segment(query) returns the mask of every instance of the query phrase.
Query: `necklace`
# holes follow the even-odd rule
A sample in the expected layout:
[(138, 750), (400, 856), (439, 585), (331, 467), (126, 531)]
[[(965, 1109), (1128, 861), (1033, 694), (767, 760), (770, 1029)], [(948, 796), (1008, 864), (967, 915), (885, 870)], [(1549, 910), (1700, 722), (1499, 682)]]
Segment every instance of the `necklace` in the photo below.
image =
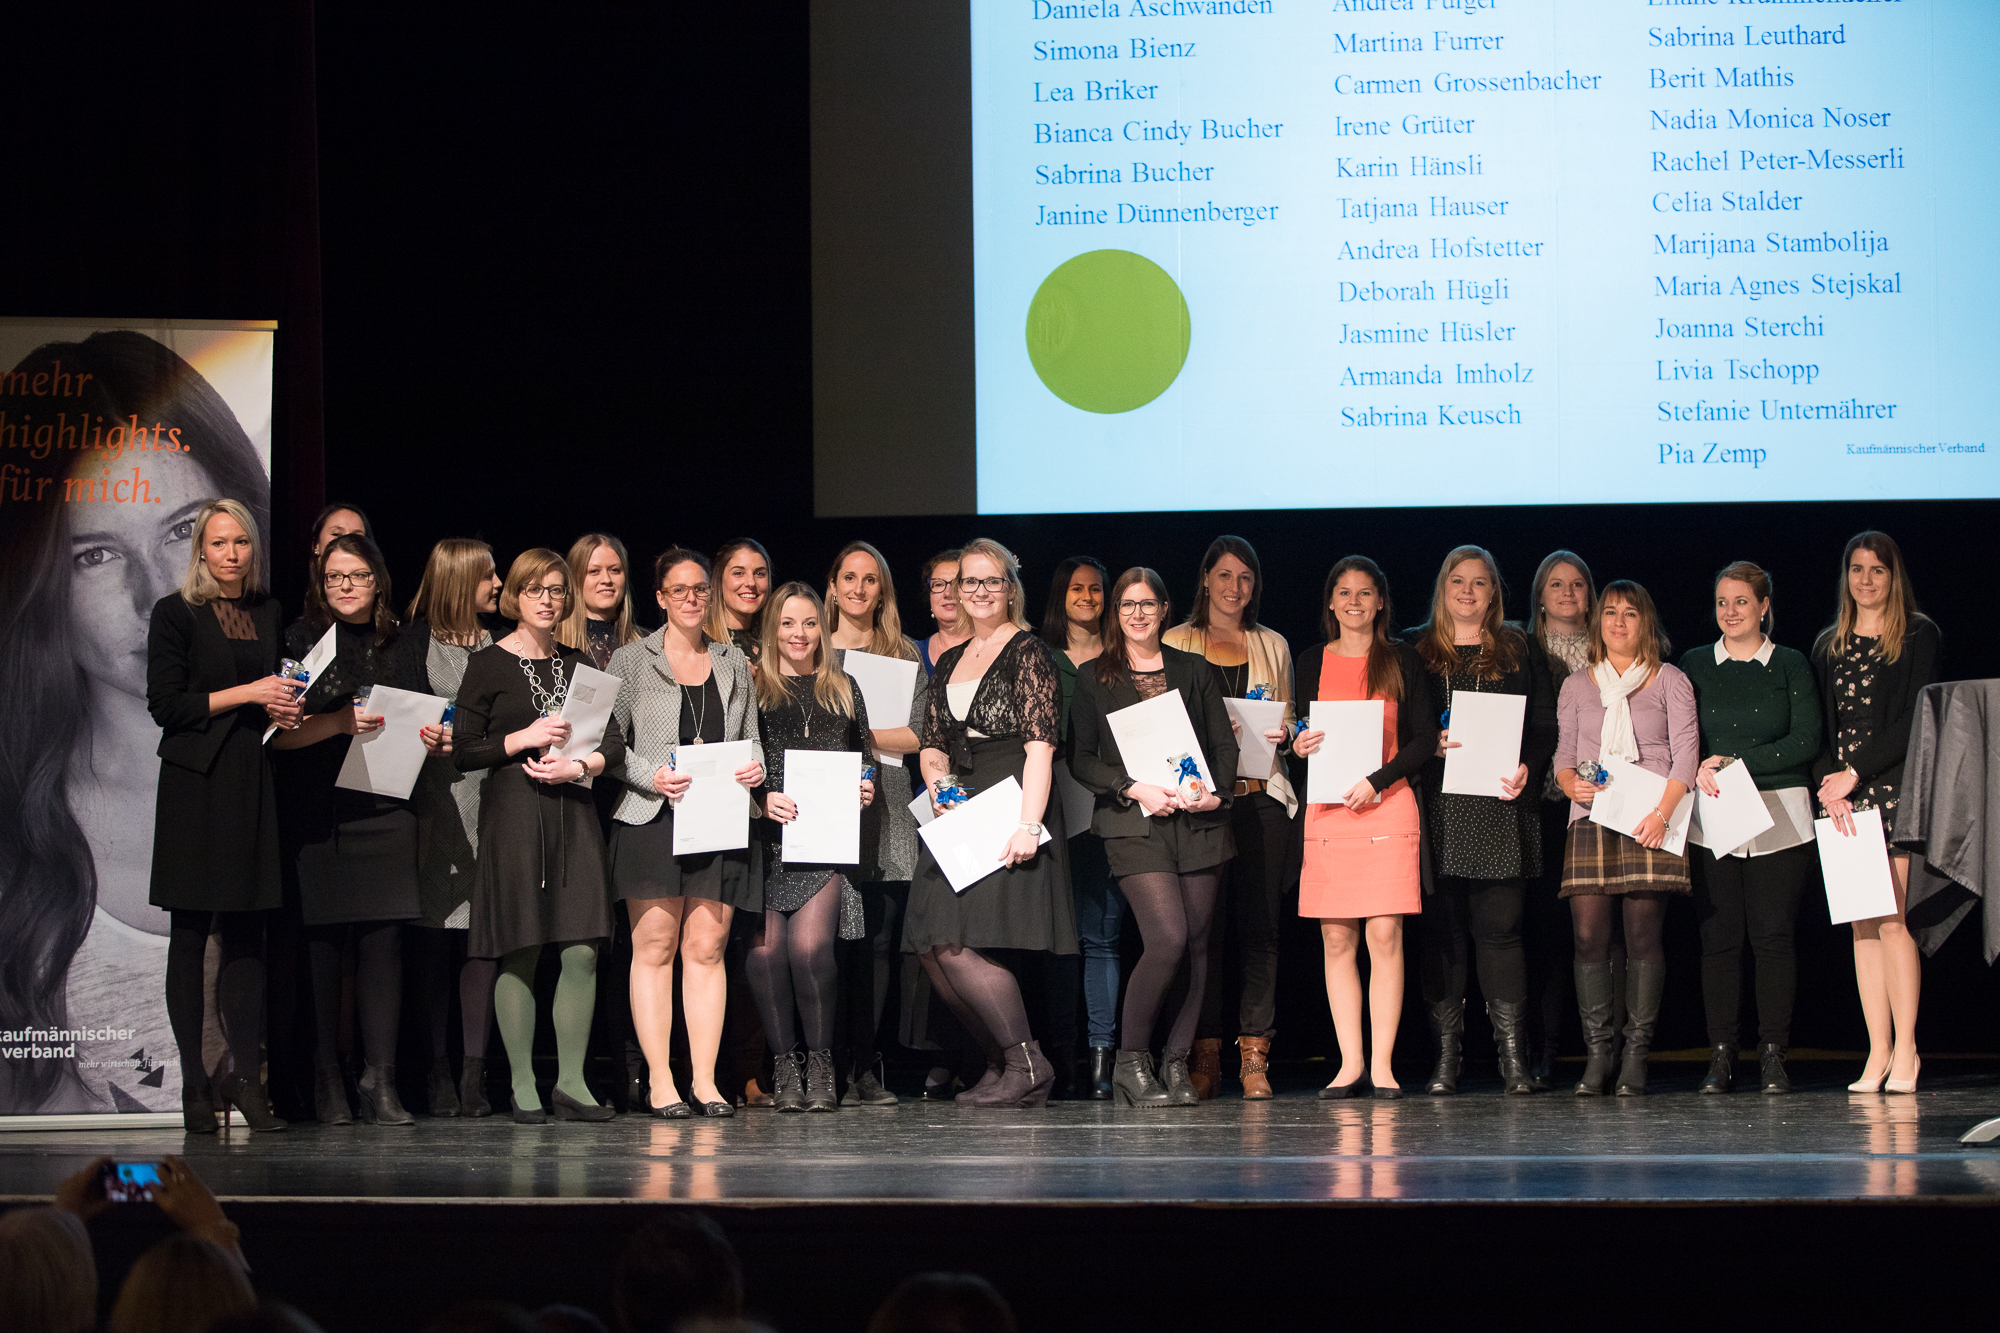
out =
[(702, 731), (705, 714), (706, 680), (701, 686), (684, 687), (684, 694), (691, 689), (690, 711), (694, 712), (694, 736), (685, 743), (693, 745), (706, 744)]
[(541, 715), (547, 716), (559, 713), (566, 697), (566, 688), (562, 660), (559, 655), (553, 655), (547, 660), (551, 663), (553, 678), (553, 689), (544, 689), (533, 665), (534, 660), (522, 655), (517, 658), (528, 681), (533, 705)]

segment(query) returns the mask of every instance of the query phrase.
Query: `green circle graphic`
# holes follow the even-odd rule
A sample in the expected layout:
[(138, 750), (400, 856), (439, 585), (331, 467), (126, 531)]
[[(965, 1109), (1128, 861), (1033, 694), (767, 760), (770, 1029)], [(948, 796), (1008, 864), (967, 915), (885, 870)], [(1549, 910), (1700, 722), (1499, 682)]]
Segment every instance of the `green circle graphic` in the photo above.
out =
[(1191, 340), (1190, 314), (1183, 294), (1171, 276), (1151, 260), (1129, 251), (1107, 249), (1083, 253), (1063, 263), (1042, 282), (1029, 307), (1026, 328), (1027, 349), (1034, 369), (1047, 388), (1066, 403), (1083, 410), (1107, 414), (1131, 411), (1152, 401), (1171, 386), (1185, 363)]

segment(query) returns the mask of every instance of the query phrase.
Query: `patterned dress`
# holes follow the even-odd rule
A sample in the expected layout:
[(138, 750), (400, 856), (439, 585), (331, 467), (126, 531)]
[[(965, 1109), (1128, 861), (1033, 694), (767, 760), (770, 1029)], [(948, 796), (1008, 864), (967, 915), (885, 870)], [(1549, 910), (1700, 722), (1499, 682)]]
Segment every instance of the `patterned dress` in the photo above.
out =
[[(1850, 635), (1846, 649), (1831, 660), (1831, 674), (1837, 729), (1834, 747), (1834, 759), (1843, 766), (1849, 763), (1849, 754), (1870, 738), (1867, 722), (1881, 662), (1878, 652), (1879, 638)], [(1882, 811), (1885, 827), (1892, 827), (1899, 796), (1896, 784), (1879, 777), (1871, 781), (1857, 784), (1848, 798), (1856, 811), (1875, 809)]]

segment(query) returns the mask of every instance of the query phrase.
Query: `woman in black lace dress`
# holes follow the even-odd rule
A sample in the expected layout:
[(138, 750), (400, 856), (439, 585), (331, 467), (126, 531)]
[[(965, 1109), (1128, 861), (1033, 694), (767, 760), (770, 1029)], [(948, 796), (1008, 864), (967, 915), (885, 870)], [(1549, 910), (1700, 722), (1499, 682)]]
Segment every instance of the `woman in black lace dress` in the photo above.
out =
[[(775, 1060), (774, 1105), (778, 1111), (837, 1111), (839, 1104), (832, 1051), (838, 996), (835, 939), (860, 939), (864, 930), (863, 903), (852, 881), (867, 873), (867, 866), (785, 863), (782, 854), (782, 826), (798, 818), (797, 804), (784, 790), (786, 752), (805, 750), (859, 753), (863, 769), (858, 803), (865, 808), (873, 800), (873, 750), (863, 696), (838, 666), (823, 637), (823, 605), (809, 586), (794, 582), (780, 590), (764, 618), (763, 645), (753, 674), (766, 759), (765, 784), (758, 796), (766, 818), (762, 831), (766, 872), (761, 929), (747, 959), (748, 980)], [(806, 1051), (797, 1050), (801, 1027)]]
[(1052, 763), (1060, 726), (1060, 684), (1051, 652), (1025, 625), (1018, 563), (1006, 548), (983, 538), (963, 548), (959, 592), (972, 637), (940, 657), (928, 691), (920, 761), (935, 809), (939, 781), (951, 777), (972, 796), (1013, 777), (1022, 788), (1020, 823), (998, 859), (999, 868), (956, 894), (927, 844), (920, 853), (904, 929), (904, 950), (916, 953), (939, 995), (989, 1054), (988, 1074), (956, 1099), (969, 1106), (1043, 1106), (1054, 1081), (1054, 1067), (1031, 1038), (1027, 1013), (1014, 973), (988, 955), (998, 949), (1076, 954), (1074, 906), (1062, 857), (1065, 837), (1060, 802), (1051, 800)]

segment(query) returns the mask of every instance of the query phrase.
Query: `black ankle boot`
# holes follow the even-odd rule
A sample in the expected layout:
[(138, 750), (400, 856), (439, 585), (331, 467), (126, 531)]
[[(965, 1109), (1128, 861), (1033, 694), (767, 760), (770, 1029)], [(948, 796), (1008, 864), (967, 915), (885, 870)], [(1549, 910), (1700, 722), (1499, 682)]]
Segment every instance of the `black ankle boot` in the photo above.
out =
[(780, 1112), (802, 1112), (806, 1110), (805, 1077), (805, 1054), (796, 1050), (777, 1053), (774, 1058), (773, 1110)]
[(1647, 1083), (1647, 1063), (1664, 989), (1664, 966), (1662, 962), (1646, 960), (1629, 960), (1627, 966), (1627, 998), (1628, 1020), (1616, 1091), (1619, 1096), (1645, 1095)]
[(1112, 1083), (1117, 1052), (1111, 1047), (1092, 1046), (1090, 1052), (1089, 1099), (1101, 1101), (1113, 1099)]
[(1733, 1091), (1734, 1067), (1737, 1050), (1733, 1044), (1719, 1043), (1711, 1046), (1711, 1057), (1707, 1072), (1699, 1088), (1700, 1093), (1706, 1095), (1728, 1094)]
[(1525, 1048), (1526, 1001), (1488, 1001), (1487, 1010), (1497, 1047), (1499, 1072), (1503, 1082), (1503, 1093), (1510, 1095), (1529, 1095), (1537, 1090), (1528, 1073)]
[(1602, 1096), (1609, 1092), (1613, 1075), (1612, 970), (1610, 963), (1593, 964), (1575, 963), (1573, 968), (1579, 1014), (1586, 1042), (1587, 1062), (1583, 1075), (1575, 1089), (1577, 1096)]
[(1172, 1105), (1167, 1090), (1155, 1076), (1150, 1051), (1117, 1050), (1113, 1078), (1113, 1089), (1117, 1103), (1122, 1106), (1158, 1108)]
[(395, 1084), (393, 1065), (365, 1066), (357, 1089), (363, 1123), (398, 1127), (415, 1125), (415, 1118), (401, 1105)]
[(1170, 1106), (1193, 1106), (1199, 1104), (1199, 1096), (1191, 1078), (1188, 1065), (1189, 1049), (1170, 1048), (1163, 1051), (1160, 1067), (1160, 1081), (1167, 1092)]
[(1054, 1065), (1042, 1052), (1038, 1042), (1031, 1040), (1005, 1048), (1002, 1074), (987, 1092), (976, 1097), (966, 1093), (959, 1098), (960, 1105), (992, 1108), (1045, 1106), (1055, 1079)]
[(331, 1126), (347, 1126), (353, 1123), (343, 1075), (339, 1065), (319, 1065), (315, 1073), (315, 1113), (320, 1124)]
[(263, 1086), (238, 1074), (230, 1074), (215, 1085), (215, 1098), (224, 1110), (234, 1107), (253, 1131), (266, 1132), (285, 1130), (288, 1123), (270, 1112)]
[(1784, 1095), (1792, 1092), (1792, 1085), (1785, 1067), (1786, 1049), (1781, 1044), (1767, 1042), (1760, 1045), (1760, 1073), (1763, 1093), (1769, 1095)]
[(433, 1059), (429, 1073), (427, 1102), (429, 1115), (435, 1118), (455, 1118), (460, 1115), (460, 1109), (456, 1085), (452, 1077), (448, 1061), (441, 1056)]
[(1437, 1096), (1453, 1095), (1457, 1092), (1462, 1063), (1464, 1000), (1460, 999), (1433, 1002), (1427, 1008), (1428, 1023), (1437, 1051), (1436, 1064), (1425, 1086), (1426, 1094)]
[(185, 1134), (214, 1134), (218, 1132), (216, 1108), (209, 1079), (204, 1073), (191, 1079), (184, 1070), (182, 1100)]
[(812, 1112), (830, 1112), (839, 1110), (839, 1101), (835, 1088), (834, 1062), (831, 1050), (809, 1051), (806, 1056), (804, 1108)]
[(461, 1115), (467, 1118), (483, 1118), (492, 1116), (492, 1107), (486, 1091), (486, 1061), (484, 1057), (467, 1056), (463, 1062), (459, 1082), (458, 1095)]

